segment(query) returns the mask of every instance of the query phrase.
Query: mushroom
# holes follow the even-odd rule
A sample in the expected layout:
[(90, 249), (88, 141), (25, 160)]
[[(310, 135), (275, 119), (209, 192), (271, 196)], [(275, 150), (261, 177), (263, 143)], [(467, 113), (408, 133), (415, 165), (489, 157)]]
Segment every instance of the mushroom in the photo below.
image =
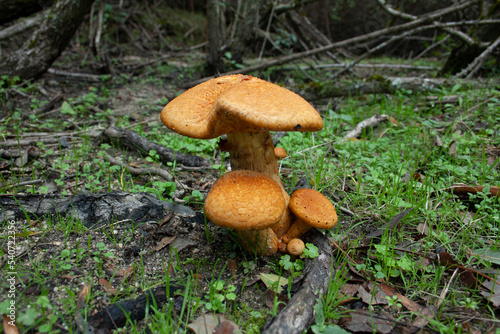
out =
[(216, 225), (233, 229), (239, 234), (242, 245), (247, 251), (254, 252), (260, 255), (271, 255), (277, 253), (278, 239), (271, 228), (281, 220), (286, 210), (286, 202), (282, 194), (280, 186), (273, 180), (264, 174), (247, 170), (239, 170), (226, 173), (217, 180), (208, 194), (205, 201), (205, 215)]
[(287, 157), (287, 153), (285, 149), (280, 147), (276, 147), (274, 149), (274, 153), (275, 155), (278, 159), (282, 159)]
[(298, 256), (302, 254), (305, 248), (305, 244), (304, 243), (301, 239), (295, 238), (289, 241), (287, 245), (287, 252), (291, 255)]
[(289, 198), (281, 182), (272, 140), (269, 131), (317, 131), (323, 128), (323, 122), (320, 115), (308, 102), (298, 95), (284, 88), (266, 81), (247, 75), (237, 74), (224, 76), (212, 79), (198, 85), (186, 91), (167, 104), (161, 113), (161, 120), (169, 129), (189, 137), (203, 139), (212, 139), (227, 133), (227, 140), (219, 142), (221, 150), (229, 152), (232, 170), (246, 169), (262, 173), (273, 179), (280, 187), (287, 203)]
[(337, 223), (338, 219), (335, 209), (331, 201), (319, 192), (312, 189), (297, 189), (292, 195), (289, 202), (289, 208), (297, 218), (292, 224), (287, 232), (282, 238), (283, 242), (287, 243), (292, 239), (297, 238), (301, 236), (313, 227), (323, 229), (330, 229)]

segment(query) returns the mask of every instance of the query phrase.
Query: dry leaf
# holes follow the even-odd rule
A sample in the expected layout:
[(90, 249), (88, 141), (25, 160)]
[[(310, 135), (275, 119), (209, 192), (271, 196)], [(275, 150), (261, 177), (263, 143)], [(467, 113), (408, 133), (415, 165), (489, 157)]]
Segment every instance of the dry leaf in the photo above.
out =
[(387, 305), (388, 303), (387, 295), (384, 291), (375, 286), (373, 282), (369, 282), (367, 286), (363, 285), (358, 286), (358, 295), (366, 304), (371, 305)]
[(470, 269), (464, 267), (454, 260), (451, 254), (447, 252), (443, 251), (439, 253), (439, 261), (441, 265), (446, 267), (446, 269), (450, 269), (454, 270), (455, 268), (459, 268), (459, 278), (462, 284), (466, 285), (470, 288), (475, 288), (478, 282), (475, 276)]
[(275, 296), (277, 296), (278, 308), (278, 312), (282, 310), (286, 305), (289, 301), (286, 295), (278, 294), (271, 290), (267, 290), (266, 293), (266, 305), (270, 311), (274, 308), (274, 300)]
[(500, 307), (500, 284), (496, 284), (493, 282), (489, 280), (486, 280), (480, 284), (488, 290), (485, 290), (481, 289), (481, 295), (489, 301), (496, 307)]
[(415, 302), (409, 299), (405, 296), (397, 292), (394, 288), (389, 286), (385, 284), (379, 284), (380, 288), (390, 297), (394, 296), (394, 295), (398, 298), (402, 305), (410, 311), (415, 312), (419, 312), (422, 308), (422, 306)]
[(239, 328), (237, 324), (230, 320), (225, 317), (221, 314), (213, 314), (204, 314), (195, 319), (192, 323), (188, 324), (188, 327), (196, 334), (210, 334), (214, 333), (221, 334), (242, 334), (242, 332)]
[(456, 151), (456, 141), (452, 141), (449, 146), (449, 155), (454, 158), (455, 157), (457, 152)]
[[(455, 194), (461, 195), (462, 194), (470, 194), (468, 193), (476, 194), (477, 192), (481, 192), (484, 188), (484, 186), (474, 186), (476, 187), (466, 185), (464, 184), (458, 184), (450, 187), (451, 191)], [(500, 196), (500, 191), (498, 187), (494, 186), (490, 186), (490, 195), (493, 196)]]
[(231, 274), (231, 275), (235, 275), (237, 267), (236, 261), (230, 258), (228, 258), (227, 261), (227, 268)]
[(394, 328), (394, 325), (396, 321), (391, 315), (386, 312), (383, 312), (379, 315), (365, 311), (356, 311), (349, 314), (351, 318), (349, 322), (345, 327), (352, 332), (357, 332), (384, 333), (391, 333)]
[(425, 308), (421, 311), (417, 317), (413, 322), (411, 326), (416, 328), (411, 332), (416, 332), (424, 327), (428, 324), (430, 320), (434, 319), (435, 315), (437, 312), (437, 307), (433, 305), (430, 305)]
[(3, 324), (4, 333), (7, 334), (19, 334), (19, 330), (16, 325), (15, 323), (15, 319), (16, 318), (12, 319), (7, 315), (4, 315), (3, 318)]
[(155, 249), (153, 250), (158, 251), (162, 249), (166, 246), (173, 242), (176, 238), (176, 236), (171, 236), (173, 237), (164, 237), (158, 244), (155, 248)]
[(269, 290), (275, 291), (280, 294), (283, 289), (283, 285), (284, 286), (288, 284), (288, 279), (284, 278), (284, 277), (273, 274), (260, 273), (260, 278)]
[(110, 294), (116, 295), (121, 293), (117, 290), (118, 289), (112, 287), (110, 283), (105, 279), (100, 277), (98, 281), (101, 288), (104, 291)]
[(441, 147), (443, 146), (443, 142), (441, 138), (438, 136), (436, 136), (435, 141), (436, 146)]
[(389, 120), (394, 126), (398, 126), (398, 122), (392, 115), (391, 117), (390, 115)]

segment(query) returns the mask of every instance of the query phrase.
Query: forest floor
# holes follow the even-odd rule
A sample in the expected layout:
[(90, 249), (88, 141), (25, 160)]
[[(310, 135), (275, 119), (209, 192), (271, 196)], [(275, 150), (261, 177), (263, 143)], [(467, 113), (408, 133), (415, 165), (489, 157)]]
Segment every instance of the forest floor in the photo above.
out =
[[(293, 277), (300, 273), (309, 259), (293, 259), (280, 254), (270, 257), (256, 257), (241, 250), (230, 231), (215, 226), (203, 217), (203, 201), (214, 182), (228, 169), (228, 157), (218, 150), (217, 140), (195, 140), (170, 132), (159, 120), (159, 113), (167, 102), (183, 91), (182, 84), (198, 77), (194, 64), (203, 62), (203, 54), (194, 53), (140, 67), (136, 65), (149, 59), (120, 59), (118, 75), (82, 78), (48, 74), (33, 83), (6, 77), (0, 79), (1, 126), (0, 199), (28, 200), (47, 196), (66, 197), (121, 192), (136, 194), (145, 192), (165, 202), (172, 202), (192, 210), (192, 214), (176, 213), (145, 221), (108, 221), (92, 227), (77, 217), (58, 215), (10, 217), (5, 209), (2, 224), (2, 277), (15, 277), (0, 283), (3, 290), (12, 292), (15, 298), (5, 295), (0, 300), (0, 311), (9, 316), (10, 300), (15, 300), (16, 325), (24, 333), (80, 332), (89, 329), (121, 332), (205, 332), (215, 326), (225, 333), (257, 333), (294, 295)], [(379, 94), (322, 99), (312, 103), (324, 118), (324, 129), (316, 133), (275, 134), (275, 141), (289, 153), (279, 166), (287, 192), (305, 186), (319, 190), (334, 203), (340, 222), (325, 234), (333, 248), (332, 274), (328, 292), (317, 304), (311, 333), (370, 332), (395, 333), (434, 332), (496, 333), (499, 324), (497, 319), (500, 300), (494, 277), (499, 266), (500, 184), (500, 85), (494, 80), (478, 88), (461, 84), (418, 91), (402, 90), (393, 95)], [(203, 157), (208, 165), (186, 166), (173, 161), (162, 164), (157, 151), (143, 152), (102, 140), (102, 133), (111, 126), (132, 131), (150, 141), (182, 153)], [(129, 318), (112, 317), (108, 306), (140, 297), (155, 287), (168, 292), (157, 306), (134, 301)], [(254, 74), (294, 89), (308, 82), (303, 70), (270, 69), (264, 74)], [(387, 120), (362, 131), (360, 137), (344, 139), (344, 134), (375, 114), (388, 115)], [(61, 70), (73, 68), (69, 53), (54, 65)], [(381, 74), (372, 69), (358, 73), (365, 79)], [(134, 176), (128, 166), (146, 169), (150, 172)], [(151, 171), (168, 170), (168, 180)], [(415, 74), (396, 69), (393, 74), (408, 76)], [(3, 330), (8, 333), (8, 317), (4, 317)], [(9, 237), (14, 230), (15, 244)]]

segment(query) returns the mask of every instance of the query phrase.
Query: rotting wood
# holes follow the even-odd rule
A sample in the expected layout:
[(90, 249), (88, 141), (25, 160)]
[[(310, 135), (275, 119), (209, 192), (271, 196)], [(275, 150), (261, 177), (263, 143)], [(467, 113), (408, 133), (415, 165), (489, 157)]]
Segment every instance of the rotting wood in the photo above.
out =
[(94, 229), (111, 222), (128, 220), (135, 224), (152, 220), (159, 221), (171, 211), (186, 217), (194, 217), (195, 213), (191, 208), (174, 203), (159, 200), (153, 194), (143, 193), (114, 192), (110, 193), (93, 194), (64, 197), (57, 195), (18, 195), (0, 196), (0, 221), (26, 219), (26, 214), (33, 220), (41, 220), (47, 215), (54, 217), (63, 216), (70, 216), (81, 221), (86, 227)]
[(207, 160), (201, 157), (176, 152), (169, 148), (149, 141), (145, 138), (129, 130), (112, 126), (103, 131), (100, 137), (101, 143), (107, 143), (111, 142), (119, 144), (120, 147), (135, 151), (145, 157), (149, 156), (149, 151), (154, 150), (158, 154), (161, 162), (166, 165), (167, 163), (176, 161), (179, 164), (192, 167), (210, 166)]
[(332, 269), (331, 261), (332, 259), (332, 250), (328, 239), (321, 233), (318, 230), (314, 229), (305, 234), (303, 238), (305, 243), (312, 243), (318, 248), (319, 256), (315, 258), (305, 260), (305, 268), (302, 275), (293, 283), (299, 284), (298, 290), (279, 314), (268, 321), (262, 330), (262, 334), (287, 334), (302, 333), (308, 329), (315, 321), (314, 306), (319, 298), (326, 294), (331, 277), (336, 273)]

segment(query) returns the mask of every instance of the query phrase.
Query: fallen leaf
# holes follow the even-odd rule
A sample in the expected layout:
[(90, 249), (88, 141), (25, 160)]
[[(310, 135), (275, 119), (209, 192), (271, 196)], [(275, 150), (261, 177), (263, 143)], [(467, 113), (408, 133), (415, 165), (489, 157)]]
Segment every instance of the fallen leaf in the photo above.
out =
[(486, 280), (480, 284), (488, 290), (481, 289), (481, 295), (494, 305), (496, 308), (500, 307), (500, 284), (496, 284), (493, 282), (489, 280)]
[(475, 256), (480, 258), (486, 261), (490, 261), (490, 262), (495, 264), (500, 265), (500, 250), (484, 249), (478, 249), (480, 250), (475, 250), (469, 254), (472, 256)]
[(171, 212), (167, 213), (160, 223), (159, 225), (159, 229), (160, 228), (167, 223), (173, 218), (174, 214), (174, 212), (173, 211), (169, 211)]
[(375, 286), (373, 282), (369, 282), (367, 286), (363, 285), (358, 286), (358, 295), (363, 301), (365, 303), (369, 305), (387, 305), (388, 303), (387, 294), (381, 289)]
[(457, 152), (456, 151), (456, 141), (452, 141), (449, 146), (449, 155), (454, 158), (455, 157)]
[(445, 251), (443, 251), (438, 254), (439, 258), (439, 263), (447, 269), (452, 269), (459, 268), (459, 278), (462, 283), (470, 288), (475, 288), (478, 282), (475, 276), (471, 270), (459, 264), (452, 256), (452, 255)]
[(351, 318), (345, 327), (352, 332), (367, 332), (380, 333), (384, 334), (387, 333), (391, 333), (394, 328), (394, 325), (396, 321), (391, 315), (384, 311), (380, 314), (376, 314), (375, 312), (361, 311), (356, 311), (348, 313)]
[(260, 278), (269, 290), (276, 291), (274, 292), (281, 293), (282, 291), (284, 286), (288, 284), (288, 279), (284, 278), (284, 277), (273, 274), (260, 273)]
[(106, 279), (102, 278), (99, 278), (98, 282), (100, 286), (103, 290), (104, 291), (110, 294), (116, 295), (121, 293), (117, 290), (118, 289), (112, 287), (110, 283)]
[(427, 222), (423, 222), (425, 223), (419, 223), (417, 227), (417, 231), (424, 235), (428, 235), (429, 227)]
[(158, 251), (162, 249), (173, 242), (176, 238), (176, 236), (172, 236), (170, 237), (164, 237), (158, 244), (155, 248), (155, 249), (153, 250)]
[(417, 332), (421, 329), (425, 327), (435, 316), (437, 312), (437, 307), (433, 305), (430, 305), (420, 311), (417, 317), (413, 322), (411, 326), (413, 327), (412, 333)]
[(15, 320), (12, 320), (9, 316), (4, 314), (3, 317), (3, 325), (4, 333), (7, 334), (17, 334), (19, 333), (19, 329), (17, 327), (15, 323)]
[(221, 314), (204, 314), (195, 319), (192, 323), (188, 324), (188, 327), (196, 334), (210, 334), (214, 333), (219, 334), (242, 334), (242, 332), (239, 328), (238, 325)]
[(398, 122), (392, 115), (391, 117), (390, 115), (389, 120), (394, 126), (398, 126)]
[(270, 311), (271, 310), (274, 309), (275, 297), (276, 295), (277, 297), (277, 301), (278, 305), (277, 310), (278, 312), (282, 310), (285, 307), (289, 300), (288, 300), (287, 296), (281, 294), (277, 294), (273, 291), (271, 290), (267, 290), (265, 295), (266, 299), (266, 305)]
[(387, 296), (391, 297), (395, 295), (404, 307), (413, 312), (419, 312), (422, 308), (422, 306), (415, 302), (409, 299), (405, 296), (397, 292), (394, 288), (389, 286), (385, 284), (379, 284), (380, 288), (385, 292)]
[(227, 267), (231, 275), (235, 275), (237, 267), (236, 261), (230, 258), (228, 258), (227, 261)]
[(438, 136), (436, 136), (435, 140), (436, 146), (441, 147), (443, 146), (443, 142), (441, 138)]

